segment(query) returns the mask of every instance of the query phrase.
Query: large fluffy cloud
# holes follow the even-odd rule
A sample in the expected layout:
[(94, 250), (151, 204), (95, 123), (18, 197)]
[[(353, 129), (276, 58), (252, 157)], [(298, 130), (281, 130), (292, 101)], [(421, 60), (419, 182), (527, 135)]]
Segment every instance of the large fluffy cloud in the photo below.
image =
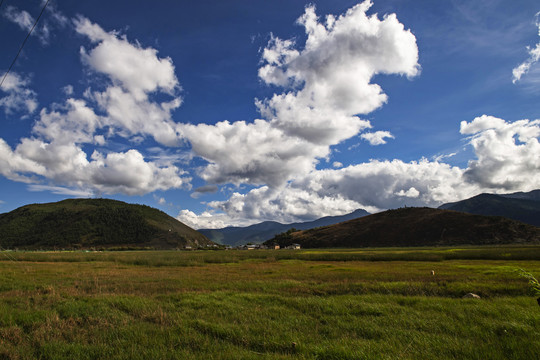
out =
[[(460, 132), (466, 136), (476, 156), (465, 169), (426, 159), (406, 163), (400, 160), (384, 161), (375, 160), (338, 169), (314, 170), (277, 189), (265, 186), (254, 189), (245, 194), (234, 193), (228, 200), (210, 203), (208, 211), (198, 217), (195, 213), (180, 212), (179, 219), (197, 227), (218, 227), (221, 223), (242, 225), (249, 218), (253, 222), (272, 219), (284, 222), (291, 222), (315, 218), (327, 215), (339, 215), (360, 208), (373, 211), (404, 206), (437, 206), (445, 202), (457, 201), (484, 192), (529, 191), (540, 187), (540, 120), (507, 122), (501, 119), (485, 115), (468, 122), (462, 122)], [(215, 214), (215, 222), (209, 214)]]
[(33, 132), (47, 140), (66, 143), (101, 143), (104, 141), (102, 136), (94, 135), (97, 129), (103, 126), (103, 119), (96, 115), (93, 109), (89, 108), (84, 100), (69, 98), (64, 105), (53, 110), (49, 111), (42, 109), (40, 113), (40, 120), (34, 125)]
[(257, 120), (252, 123), (240, 122), (230, 123), (226, 121), (211, 125), (202, 124), (198, 125), (190, 125), (186, 124), (182, 126), (184, 136), (190, 139), (193, 151), (198, 155), (212, 162), (201, 171), (201, 177), (210, 183), (225, 183), (230, 182), (238, 184), (243, 183), (268, 184), (278, 186), (291, 177), (309, 172), (314, 166), (316, 156), (322, 157), (328, 154), (328, 146), (307, 143), (299, 138), (289, 136), (266, 121), (262, 120)]
[(179, 125), (181, 132), (191, 143), (195, 154), (210, 162), (200, 173), (206, 181), (213, 183), (238, 183), (267, 184), (272, 187), (280, 186), (289, 180), (313, 170), (319, 159), (327, 157), (330, 152), (330, 147), (358, 134), (362, 130), (370, 127), (370, 123), (356, 115), (369, 113), (382, 105), (387, 99), (379, 85), (370, 83), (375, 74), (398, 74), (412, 77), (419, 73), (418, 52), (415, 36), (401, 24), (394, 15), (388, 15), (381, 19), (376, 15), (366, 15), (372, 3), (366, 0), (337, 17), (330, 15), (323, 20), (317, 17), (314, 6), (308, 6), (297, 22), (305, 28), (307, 38), (303, 48), (292, 40), (283, 40), (273, 36), (262, 55), (263, 64), (259, 70), (259, 78), (268, 85), (283, 87), (289, 91), (255, 102), (263, 118), (250, 123), (240, 122), (221, 122), (215, 125)]
[[(190, 175), (178, 166), (181, 156), (175, 151), (188, 142), (192, 152), (182, 160), (187, 163), (195, 157), (207, 160), (196, 171), (207, 184), (195, 190), (193, 197), (218, 190), (218, 184), (253, 185), (247, 193), (233, 192), (227, 200), (208, 202), (208, 210), (200, 214), (183, 209), (178, 218), (194, 227), (221, 227), (232, 224), (241, 225), (264, 220), (290, 222), (346, 213), (361, 208), (373, 211), (407, 205), (436, 205), (465, 198), (483, 191), (531, 190), (540, 187), (540, 120), (511, 122), (485, 115), (461, 124), (461, 130), (476, 156), (464, 169), (438, 161), (377, 160), (346, 166), (334, 161), (334, 169), (316, 170), (321, 159), (329, 161), (333, 146), (357, 135), (374, 145), (381, 145), (394, 136), (388, 131), (363, 132), (372, 125), (360, 117), (381, 107), (388, 99), (381, 86), (372, 82), (376, 75), (392, 74), (412, 78), (420, 72), (415, 36), (400, 23), (395, 15), (368, 15), (372, 2), (367, 0), (338, 16), (317, 17), (314, 6), (308, 6), (297, 23), (305, 29), (306, 40), (272, 38), (263, 50), (259, 78), (275, 94), (254, 102), (262, 118), (251, 121), (222, 121), (215, 124), (176, 123), (170, 114), (183, 103), (172, 59), (159, 56), (157, 50), (140, 44), (115, 31), (109, 31), (81, 16), (73, 21), (74, 29), (87, 43), (80, 51), (81, 61), (91, 77), (91, 88), (78, 98), (72, 86), (66, 86), (66, 101), (41, 109), (29, 136), (12, 145), (0, 138), (0, 174), (10, 179), (30, 183), (30, 190), (46, 190), (64, 194), (121, 193), (132, 195), (183, 187), (190, 188)], [(28, 89), (28, 79), (13, 73), (7, 78), (3, 91), (7, 94), (0, 102), (6, 112), (21, 111), (34, 114), (37, 108), (36, 94)], [(152, 157), (145, 156), (143, 150), (131, 148), (150, 137), (160, 145), (148, 150)], [(518, 79), (538, 61), (534, 48), (529, 60), (515, 71)], [(126, 147), (112, 151), (111, 140)]]
[(29, 183), (35, 181), (35, 175), (43, 175), (46, 171), (45, 165), (36, 162), (28, 158), (23, 154), (13, 151), (9, 145), (4, 140), (0, 138), (0, 173), (7, 178), (12, 180), (25, 182)]
[[(329, 169), (313, 171), (278, 189), (263, 187), (257, 188), (245, 194), (234, 193), (228, 200), (210, 203), (211, 211), (217, 214), (218, 221), (233, 224), (249, 219), (253, 221), (274, 220), (286, 223), (291, 222), (309, 220), (323, 216), (340, 215), (361, 208), (374, 212), (384, 209), (404, 206), (429, 205), (434, 206), (446, 201), (454, 201), (477, 194), (479, 187), (474, 185), (463, 186), (463, 170), (443, 163), (433, 162), (423, 160), (407, 163), (400, 160), (386, 161), (373, 161), (337, 169)], [(208, 216), (201, 216), (201, 224), (196, 223), (197, 218), (191, 213), (189, 219), (181, 212), (178, 217), (182, 221), (189, 221), (193, 225), (199, 227), (212, 225), (208, 220)]]
[[(160, 143), (169, 146), (175, 146), (180, 144), (179, 135), (170, 113), (181, 105), (181, 98), (178, 94), (180, 87), (171, 58), (158, 58), (157, 50), (150, 48), (143, 48), (137, 43), (130, 42), (125, 36), (121, 36), (115, 32), (107, 32), (98, 25), (85, 18), (81, 17), (74, 21), (76, 31), (80, 34), (86, 36), (95, 46), (89, 50), (81, 47), (81, 57), (84, 63), (93, 71), (107, 76), (111, 83), (107, 85), (105, 91), (95, 91), (87, 93), (88, 98), (96, 102), (100, 110), (105, 111), (104, 124), (119, 135), (125, 137), (136, 135), (151, 136)], [(153, 99), (153, 95), (158, 92), (164, 93), (171, 96), (171, 100), (159, 102)]]
[(96, 102), (99, 109), (105, 110), (104, 124), (109, 127), (110, 132), (126, 138), (138, 135), (153, 137), (155, 141), (167, 146), (178, 146), (181, 142), (175, 124), (171, 118), (171, 111), (180, 106), (181, 101), (178, 97), (169, 101), (160, 103), (147, 100), (149, 99), (138, 100), (134, 94), (123, 89), (117, 86), (111, 86), (102, 92), (95, 92), (89, 97)]
[(141, 154), (136, 150), (130, 150), (124, 153), (111, 153), (105, 156), (95, 151), (92, 155), (92, 162), (88, 165), (89, 175), (89, 182), (101, 192), (110, 193), (124, 193), (129, 195), (142, 194), (159, 190), (167, 190), (173, 188), (179, 188), (189, 183), (190, 178), (180, 176), (185, 173), (175, 166), (159, 167), (154, 162), (146, 162)]
[[(257, 120), (253, 125), (230, 123), (196, 127), (202, 131), (200, 138), (187, 134), (194, 145), (194, 152), (211, 162), (202, 172), (202, 176), (209, 182), (249, 182), (263, 185), (243, 194), (235, 191), (228, 200), (208, 203), (208, 210), (200, 215), (187, 211), (179, 213), (179, 219), (197, 227), (219, 227), (223, 224), (245, 225), (247, 218), (255, 222), (265, 220), (290, 222), (346, 213), (358, 208), (374, 211), (407, 205), (412, 206), (424, 205), (435, 206), (475, 195), (482, 191), (499, 192), (532, 190), (540, 187), (539, 121), (520, 120), (513, 123), (485, 115), (461, 124), (461, 133), (465, 135), (476, 156), (464, 169), (437, 160), (431, 161), (372, 160), (368, 162), (334, 169), (315, 170), (317, 160), (328, 155), (329, 146), (357, 134), (371, 125), (356, 115), (370, 113), (388, 100), (379, 85), (370, 83), (375, 74), (397, 74), (412, 77), (419, 73), (418, 53), (414, 36), (399, 23), (395, 15), (387, 15), (381, 20), (375, 15), (367, 15), (371, 2), (365, 1), (338, 17), (328, 16), (323, 22), (317, 17), (313, 6), (307, 7), (305, 13), (297, 22), (306, 28), (307, 40), (302, 50), (294, 40), (284, 40), (273, 37), (263, 52), (263, 65), (259, 70), (259, 76), (266, 84), (292, 89), (256, 103), (265, 120)], [(373, 145), (383, 144), (394, 135), (387, 131), (361, 132), (360, 137)], [(529, 50), (531, 58), (514, 70), (514, 80), (518, 80), (538, 61), (537, 48)], [(209, 145), (213, 142), (220, 148), (233, 150), (223, 154)], [(282, 157), (281, 152), (289, 153), (290, 148), (297, 157)], [(254, 136), (256, 130), (265, 133)], [(274, 141), (281, 145), (272, 147)], [(297, 146), (304, 151), (294, 151)]]
[(475, 119), (471, 123), (461, 122), (461, 134), (471, 135), (470, 143), (474, 149), (477, 159), (470, 161), (465, 176), (468, 181), (489, 189), (502, 189), (509, 190), (518, 189), (531, 190), (540, 187), (540, 145), (538, 139), (540, 135), (540, 120), (523, 120), (510, 123), (498, 118), (484, 115)]
[(93, 70), (108, 76), (115, 82), (122, 86), (138, 100), (143, 100), (147, 98), (147, 94), (160, 89), (172, 94), (179, 85), (171, 58), (158, 58), (156, 49), (150, 48), (143, 48), (137, 44), (130, 43), (125, 36), (120, 36), (113, 32), (106, 32), (98, 25), (82, 17), (74, 21), (77, 32), (88, 37), (96, 46), (89, 51), (81, 47), (81, 54), (83, 61), (89, 65)]
[[(204, 158), (208, 164), (199, 169), (199, 175), (210, 184), (225, 183), (267, 185), (271, 189), (278, 189), (291, 180), (312, 172), (319, 160), (330, 156), (330, 147), (370, 127), (370, 123), (357, 116), (375, 110), (387, 100), (379, 85), (370, 83), (375, 74), (397, 74), (412, 77), (418, 73), (418, 51), (415, 37), (391, 14), (381, 19), (376, 15), (366, 15), (372, 3), (367, 0), (337, 17), (330, 15), (323, 19), (317, 17), (314, 6), (308, 6), (298, 23), (305, 28), (307, 42), (303, 45), (273, 37), (263, 52), (259, 76), (267, 85), (284, 87), (285, 92), (255, 102), (263, 118), (250, 122), (220, 122), (214, 125), (176, 124), (171, 117), (171, 112), (181, 105), (180, 87), (171, 58), (159, 57), (156, 49), (146, 48), (115, 31), (107, 31), (82, 16), (73, 21), (75, 31), (89, 40), (91, 45), (80, 49), (82, 63), (96, 76), (95, 86), (86, 91), (83, 99), (73, 97), (72, 91), (64, 104), (55, 104), (41, 111), (32, 131), (34, 137), (23, 139), (13, 150), (5, 143), (5, 157), (10, 163), (19, 158), (27, 165), (2, 170), (11, 178), (35, 179), (35, 176), (64, 185), (85, 187), (107, 192), (140, 193), (158, 188), (175, 187), (186, 182), (183, 171), (170, 164), (146, 163), (139, 151), (133, 150), (121, 153), (91, 154), (84, 145), (97, 145), (105, 147), (110, 137), (119, 136), (132, 141), (149, 136), (164, 146), (179, 146), (188, 140), (195, 155)], [(117, 158), (141, 172), (141, 183), (121, 174), (127, 170)], [(152, 169), (137, 167), (143, 163)], [(174, 175), (177, 181), (168, 181)]]
[(413, 77), (419, 73), (418, 50), (414, 35), (399, 22), (394, 14), (386, 15), (381, 21), (376, 14), (369, 17), (366, 13), (372, 4), (369, 0), (353, 7), (337, 18), (331, 15), (327, 16), (324, 23), (317, 17), (314, 6), (307, 7), (304, 15), (297, 22), (305, 27), (307, 38), (303, 51), (294, 51), (295, 42), (273, 39), (263, 53), (263, 60), (267, 63), (259, 71), (259, 76), (267, 83), (281, 86), (292, 85), (296, 90), (277, 95), (259, 104), (262, 113), (272, 120), (273, 124), (289, 133), (313, 142), (337, 143), (356, 134), (363, 126), (355, 114), (366, 114), (380, 107), (387, 99), (379, 85), (370, 83), (375, 74), (399, 74)]
[[(86, 90), (85, 99), (68, 98), (64, 104), (54, 104), (48, 109), (42, 109), (32, 129), (33, 137), (21, 139), (13, 150), (4, 140), (0, 139), (0, 172), (9, 179), (31, 183), (52, 183), (32, 189), (58, 189), (57, 185), (72, 187), (86, 193), (121, 193), (132, 195), (183, 187), (189, 187), (190, 177), (173, 163), (160, 160), (148, 162), (140, 151), (133, 149), (121, 152), (92, 150), (91, 145), (97, 145), (105, 148), (110, 137), (117, 135), (129, 139), (135, 136), (151, 136), (159, 143), (176, 146), (180, 141), (170, 113), (181, 104), (181, 99), (177, 93), (180, 88), (170, 58), (159, 58), (155, 49), (143, 48), (137, 43), (132, 43), (115, 32), (107, 32), (83, 17), (74, 21), (76, 31), (89, 39), (94, 46), (89, 50), (81, 49), (81, 59), (92, 71), (100, 75), (103, 90)], [(7, 112), (25, 106), (31, 113), (36, 107), (34, 93), (26, 89), (27, 81), (12, 73), (6, 80), (5, 90), (11, 95), (1, 100)], [(169, 100), (158, 102), (152, 98), (157, 94), (168, 96)], [(64, 192), (77, 191), (65, 188)]]
[(183, 171), (172, 165), (164, 167), (158, 167), (155, 163), (146, 161), (141, 153), (136, 150), (129, 150), (125, 152), (103, 154), (94, 150), (89, 160), (87, 155), (80, 147), (73, 143), (46, 142), (36, 139), (25, 139), (13, 150), (0, 138), (0, 173), (9, 179), (31, 183), (39, 183), (43, 178), (53, 183), (80, 189), (86, 189), (85, 192), (103, 193), (107, 194), (120, 193), (131, 195), (139, 195), (158, 190), (165, 190), (189, 185), (190, 178), (185, 176)]

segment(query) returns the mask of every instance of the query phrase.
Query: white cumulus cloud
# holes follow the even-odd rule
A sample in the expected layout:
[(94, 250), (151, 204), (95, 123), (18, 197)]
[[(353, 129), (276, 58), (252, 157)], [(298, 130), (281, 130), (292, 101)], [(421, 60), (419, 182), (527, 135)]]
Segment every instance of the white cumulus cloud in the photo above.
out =
[[(116, 134), (125, 137), (129, 137), (137, 135), (150, 135), (158, 142), (167, 146), (177, 146), (181, 143), (176, 126), (171, 117), (171, 112), (181, 105), (182, 100), (178, 93), (181, 88), (171, 59), (158, 57), (157, 49), (149, 48), (144, 48), (137, 43), (130, 42), (125, 36), (121, 36), (115, 31), (107, 32), (98, 25), (83, 17), (79, 17), (74, 22), (76, 31), (80, 34), (86, 36), (95, 46), (89, 50), (81, 47), (81, 59), (94, 72), (107, 76), (111, 83), (107, 85), (105, 91), (87, 91), (87, 97), (96, 102), (97, 106), (107, 114), (104, 118), (104, 124), (108, 125)], [(170, 100), (160, 102), (154, 101), (152, 95), (159, 92), (170, 95)]]
[(134, 149), (124, 152), (103, 154), (96, 151), (88, 158), (87, 154), (77, 145), (73, 143), (47, 142), (37, 139), (24, 138), (13, 151), (6, 142), (0, 139), (0, 173), (7, 178), (28, 183), (39, 184), (44, 178), (56, 184), (69, 187), (73, 189), (81, 189), (86, 192), (90, 191), (109, 194), (120, 193), (131, 195), (140, 195), (158, 190), (167, 190), (173, 188), (189, 187), (190, 178), (186, 176), (184, 171), (173, 165), (162, 167), (150, 161), (146, 161), (141, 153)]
[(190, 178), (187, 177), (183, 178), (184, 172), (175, 166), (159, 167), (152, 162), (147, 162), (142, 155), (136, 150), (131, 149), (124, 153), (110, 153), (105, 156), (95, 151), (92, 155), (92, 161), (88, 166), (88, 182), (99, 191), (105, 193), (122, 193), (130, 195), (140, 195), (158, 190), (167, 190), (172, 188), (189, 187)]
[(323, 157), (328, 154), (328, 147), (308, 143), (296, 137), (287, 136), (284, 132), (272, 126), (269, 122), (262, 120), (255, 120), (252, 124), (241, 121), (230, 123), (226, 121), (211, 125), (202, 124), (196, 125), (182, 124), (182, 133), (190, 140), (194, 153), (212, 162), (201, 171), (200, 176), (205, 180), (212, 183), (244, 183), (267, 184), (277, 186), (290, 177), (308, 172), (313, 168), (316, 161), (314, 156)]
[(84, 100), (70, 98), (66, 101), (65, 105), (58, 109), (49, 111), (43, 108), (40, 114), (40, 120), (35, 125), (33, 129), (34, 133), (50, 141), (82, 143), (91, 143), (100, 142), (94, 135), (95, 131), (102, 126), (103, 120), (94, 113), (93, 109), (89, 108)]
[(130, 43), (125, 36), (120, 36), (114, 32), (105, 32), (99, 25), (92, 23), (86, 18), (81, 17), (75, 20), (76, 31), (81, 34), (87, 36), (96, 46), (90, 50), (81, 47), (81, 55), (83, 60), (90, 68), (99, 73), (108, 75), (116, 83), (122, 86), (138, 100), (143, 100), (147, 99), (147, 94), (159, 90), (173, 94), (179, 85), (171, 58), (158, 58), (156, 49), (142, 47), (137, 43)]
[(379, 145), (386, 144), (386, 138), (392, 138), (393, 140), (394, 136), (388, 131), (378, 131), (373, 133), (369, 132), (368, 132), (361, 134), (361, 138), (367, 141), (372, 145)]
[(14, 72), (11, 72), (6, 75), (0, 91), (6, 95), (0, 97), (0, 107), (3, 107), (6, 115), (10, 115), (17, 112), (21, 112), (28, 115), (34, 113), (38, 106), (37, 95), (34, 91), (29, 88), (30, 80)]
[[(463, 170), (444, 164), (423, 160), (416, 162), (406, 163), (399, 160), (391, 161), (373, 161), (337, 169), (316, 170), (278, 189), (272, 189), (266, 186), (254, 189), (245, 194), (235, 193), (227, 200), (208, 203), (211, 210), (206, 213), (207, 218), (209, 213), (218, 212), (221, 223), (238, 225), (238, 221), (249, 219), (251, 223), (267, 220), (273, 220), (285, 223), (310, 220), (324, 216), (342, 215), (360, 208), (373, 212), (402, 206), (429, 205), (434, 206), (447, 201), (454, 201), (477, 194), (479, 187), (472, 185), (462, 187)], [(191, 214), (190, 223), (196, 227), (210, 227), (207, 219), (202, 218), (206, 226), (197, 225), (197, 214)]]
[(367, 15), (371, 2), (365, 1), (337, 17), (330, 15), (323, 20), (317, 17), (314, 6), (308, 6), (303, 16), (298, 19), (298, 24), (305, 28), (307, 38), (303, 46), (292, 40), (283, 40), (273, 36), (262, 54), (263, 64), (259, 70), (259, 76), (266, 84), (285, 88), (286, 92), (255, 102), (263, 118), (250, 123), (225, 121), (212, 125), (201, 124), (195, 125), (179, 124), (180, 132), (191, 143), (194, 154), (208, 160), (208, 165), (200, 171), (202, 178), (211, 183), (247, 183), (277, 187), (292, 179), (312, 171), (320, 159), (330, 155), (330, 147), (358, 134), (362, 130), (371, 127), (369, 121), (361, 119), (357, 114), (366, 114), (380, 107), (387, 99), (379, 85), (370, 83), (375, 74), (398, 74), (413, 78), (419, 73), (418, 50), (414, 35), (401, 24), (393, 13), (380, 19), (377, 15)]
[[(251, 223), (272, 219), (283, 222), (303, 221), (329, 215), (341, 215), (362, 207), (371, 212), (404, 206), (438, 206), (443, 203), (456, 201), (476, 195), (482, 192), (493, 192), (528, 191), (540, 188), (540, 120), (523, 120), (508, 122), (502, 119), (484, 115), (469, 122), (461, 122), (460, 132), (468, 137), (468, 142), (472, 146), (476, 159), (470, 161), (467, 168), (460, 168), (435, 160), (422, 159), (406, 163), (398, 159), (381, 161), (376, 160), (336, 169), (314, 170), (278, 188), (263, 186), (252, 190), (245, 194), (235, 193), (227, 200), (211, 202), (203, 223), (210, 227), (208, 216), (214, 212), (219, 214), (220, 223), (233, 224), (251, 219)], [(190, 221), (195, 227), (198, 219), (196, 214), (191, 214)]]
[(413, 198), (417, 198), (420, 194), (420, 192), (413, 187), (412, 187), (406, 191), (405, 190), (401, 190), (394, 194), (400, 197)]
[[(148, 161), (139, 150), (131, 149), (120, 152), (95, 150), (88, 154), (85, 145), (98, 145), (106, 147), (109, 137), (117, 135), (130, 139), (149, 135), (162, 144), (175, 145), (180, 143), (175, 123), (171, 120), (171, 112), (181, 104), (181, 99), (177, 94), (180, 88), (171, 59), (159, 58), (155, 49), (142, 47), (137, 43), (132, 43), (114, 31), (108, 32), (84, 18), (78, 18), (74, 23), (77, 32), (88, 37), (95, 47), (81, 51), (81, 59), (93, 72), (105, 76), (104, 91), (87, 90), (81, 100), (74, 96), (72, 87), (68, 87), (66, 92), (69, 97), (64, 104), (55, 104), (41, 111), (32, 129), (32, 137), (23, 139), (13, 148), (0, 138), (0, 173), (7, 178), (32, 184), (31, 190), (46, 190), (67, 193), (95, 193), (139, 195), (158, 190), (166, 190), (174, 188), (190, 188), (190, 177), (172, 162), (160, 160)], [(26, 89), (28, 81), (12, 73), (6, 80), (5, 88), (9, 95), (0, 102), (9, 111), (25, 106), (29, 112), (33, 112), (38, 104), (34, 100), (35, 94)], [(162, 93), (171, 99), (159, 102), (153, 100), (153, 94)]]
[(461, 134), (471, 135), (469, 141), (475, 152), (477, 159), (471, 160), (465, 173), (467, 180), (489, 189), (503, 189), (508, 190), (519, 189), (523, 191), (532, 190), (540, 187), (540, 146), (538, 138), (540, 134), (540, 120), (523, 120), (512, 122), (507, 122), (502, 119), (491, 116), (483, 115), (470, 122), (461, 122)]
[(217, 213), (214, 211), (207, 211), (197, 214), (189, 210), (184, 209), (178, 214), (177, 219), (183, 223), (195, 229), (205, 229), (203, 228), (215, 229), (233, 225), (242, 226), (250, 224), (249, 222), (242, 221), (240, 218), (235, 221), (231, 221), (231, 217), (223, 213)]

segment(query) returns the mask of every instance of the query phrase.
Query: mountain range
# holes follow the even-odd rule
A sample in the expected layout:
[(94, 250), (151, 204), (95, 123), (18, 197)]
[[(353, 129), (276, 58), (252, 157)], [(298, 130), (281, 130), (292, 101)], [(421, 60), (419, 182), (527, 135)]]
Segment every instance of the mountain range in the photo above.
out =
[(501, 216), (511, 219), (517, 220), (531, 225), (540, 226), (540, 190), (536, 190), (526, 193), (521, 192), (517, 193), (499, 195), (491, 194), (481, 194), (468, 199), (457, 202), (444, 204), (438, 208), (443, 209), (459, 211), (478, 215)]
[(233, 246), (245, 245), (249, 243), (258, 244), (270, 239), (276, 235), (292, 228), (299, 230), (305, 230), (318, 227), (330, 225), (364, 216), (369, 215), (367, 211), (360, 209), (351, 213), (340, 216), (331, 216), (323, 217), (313, 221), (284, 224), (273, 221), (267, 221), (249, 226), (245, 227), (228, 227), (220, 229), (199, 229), (198, 231), (214, 242), (221, 244)]
[[(501, 216), (540, 227), (540, 189), (529, 192), (522, 192), (498, 195), (490, 194), (482, 194), (462, 201), (441, 205), (438, 209), (453, 210), (477, 215), (496, 216)], [(245, 227), (229, 227), (218, 229), (199, 229), (199, 231), (213, 241), (222, 244), (234, 246), (243, 245), (249, 243), (257, 244), (273, 238), (277, 234), (283, 233), (291, 229), (304, 230), (336, 224), (345, 221), (369, 215), (367, 211), (360, 209), (342, 216), (333, 216), (325, 217), (312, 221), (287, 224), (271, 221), (264, 222)]]
[(235, 246), (251, 243), (256, 244), (272, 239), (279, 244), (293, 241), (314, 246), (400, 246), (429, 244), (436, 245), (448, 245), (466, 243), (536, 243), (540, 224), (540, 189), (529, 192), (498, 195), (490, 194), (481, 194), (466, 200), (442, 205), (439, 209), (411, 208), (392, 210), (372, 215), (361, 209), (345, 215), (324, 217), (313, 221), (284, 224), (272, 221), (268, 221), (246, 227), (229, 227), (221, 229), (203, 229), (196, 231), (161, 211), (144, 205), (129, 204), (119, 201), (107, 199), (69, 199), (55, 203), (27, 205), (0, 215), (0, 248), (42, 249), (57, 248), (79, 249), (88, 248), (144, 248), (165, 249), (206, 246), (216, 243)]
[(8, 213), (0, 214), (0, 247), (6, 249), (58, 249), (114, 248), (129, 249), (145, 248), (160, 249), (169, 249), (210, 245), (214, 244), (203, 235), (161, 211), (145, 205), (137, 205), (109, 199), (68, 199), (56, 203), (34, 204), (23, 206)]

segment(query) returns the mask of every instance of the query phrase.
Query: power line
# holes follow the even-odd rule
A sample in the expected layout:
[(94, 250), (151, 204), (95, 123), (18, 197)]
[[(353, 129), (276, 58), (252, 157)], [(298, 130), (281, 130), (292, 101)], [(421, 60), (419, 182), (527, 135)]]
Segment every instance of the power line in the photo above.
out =
[[(18, 52), (7, 71), (4, 75), (0, 83), (0, 87), (1, 87), (4, 81), (11, 70), (16, 61), (20, 54), (26, 42), (30, 36), (37, 24), (44, 11), (48, 4), (50, 0), (47, 0), (40, 13), (36, 20), (25, 39), (24, 40)], [(0, 7), (3, 2), (3, 0), (0, 4)]]

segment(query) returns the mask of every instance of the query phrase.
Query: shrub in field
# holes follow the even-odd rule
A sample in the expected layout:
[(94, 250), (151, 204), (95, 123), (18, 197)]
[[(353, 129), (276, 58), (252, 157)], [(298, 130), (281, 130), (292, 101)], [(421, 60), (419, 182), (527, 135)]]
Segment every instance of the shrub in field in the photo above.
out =
[(528, 280), (529, 290), (530, 294), (533, 296), (539, 296), (537, 299), (538, 304), (540, 305), (540, 282), (530, 273), (522, 269), (518, 269), (520, 275)]

